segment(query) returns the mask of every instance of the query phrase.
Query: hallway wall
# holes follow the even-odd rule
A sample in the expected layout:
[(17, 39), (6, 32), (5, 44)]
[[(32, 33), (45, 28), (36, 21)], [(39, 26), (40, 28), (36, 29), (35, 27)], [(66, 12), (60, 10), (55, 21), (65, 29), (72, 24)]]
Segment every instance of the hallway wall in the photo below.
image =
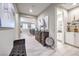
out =
[(31, 23), (36, 23), (36, 17), (28, 15), (23, 14), (19, 14), (20, 16), (20, 22), (24, 22)]
[(0, 56), (8, 56), (10, 53), (13, 47), (13, 42), (15, 38), (15, 30), (13, 29), (2, 29), (4, 30), (0, 30)]
[(48, 16), (48, 26), (49, 36), (53, 38), (54, 40), (55, 38), (55, 44), (56, 42), (56, 30), (55, 32), (56, 26), (55, 28), (56, 22), (56, 6), (53, 4), (51, 5), (38, 16), (38, 19), (42, 19), (43, 17)]
[(20, 18), (19, 14), (18, 9), (16, 6), (16, 4), (14, 4), (15, 12), (15, 34), (16, 32), (15, 36), (16, 34), (16, 39), (15, 40), (19, 39), (20, 37)]
[[(17, 25), (19, 25), (16, 21), (17, 19), (18, 21), (18, 17), (14, 17), (14, 23), (16, 22), (18, 24), (15, 24), (16, 26), (13, 28), (8, 28), (10, 27), (4, 28), (5, 27), (0, 28), (0, 56), (8, 56), (10, 53), (13, 47), (13, 41), (16, 40), (16, 36), (18, 36), (18, 31), (15, 31), (18, 29), (15, 29), (19, 27)], [(14, 12), (15, 15), (18, 14), (17, 10), (18, 9), (14, 7), (16, 7), (13, 3), (14, 9), (15, 9)], [(4, 17), (4, 14), (3, 15)], [(10, 15), (10, 17), (11, 17), (11, 16)], [(6, 17), (5, 16), (5, 18), (6, 18)], [(3, 19), (2, 18), (2, 20), (3, 20)], [(9, 25), (10, 25), (10, 24), (9, 23)]]

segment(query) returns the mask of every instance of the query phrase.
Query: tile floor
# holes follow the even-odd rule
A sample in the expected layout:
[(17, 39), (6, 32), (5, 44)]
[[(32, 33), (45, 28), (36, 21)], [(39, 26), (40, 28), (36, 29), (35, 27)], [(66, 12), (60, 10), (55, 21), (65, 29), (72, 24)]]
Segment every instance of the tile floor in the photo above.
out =
[(26, 50), (27, 56), (78, 56), (79, 54), (79, 48), (77, 48), (64, 44), (63, 44), (59, 42), (58, 42), (56, 50), (55, 50), (48, 48), (47, 48), (43, 46), (37, 41), (36, 41), (34, 36), (33, 36), (28, 33), (25, 32), (21, 34), (21, 38), (25, 38), (26, 40)]

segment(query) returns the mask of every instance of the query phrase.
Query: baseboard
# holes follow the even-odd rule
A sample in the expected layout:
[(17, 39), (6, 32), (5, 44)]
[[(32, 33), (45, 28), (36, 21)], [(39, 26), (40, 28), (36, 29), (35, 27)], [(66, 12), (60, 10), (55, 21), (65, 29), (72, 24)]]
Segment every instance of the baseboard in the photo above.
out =
[(79, 48), (78, 46), (73, 45), (66, 42), (65, 43), (65, 44), (78, 48)]

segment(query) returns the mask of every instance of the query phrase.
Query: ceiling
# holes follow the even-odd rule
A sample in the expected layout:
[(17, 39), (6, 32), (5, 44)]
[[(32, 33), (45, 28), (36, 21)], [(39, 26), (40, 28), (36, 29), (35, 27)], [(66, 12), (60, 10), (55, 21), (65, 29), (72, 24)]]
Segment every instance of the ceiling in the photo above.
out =
[[(37, 16), (48, 7), (51, 3), (16, 3), (17, 8), (19, 12), (20, 13), (30, 15)], [(54, 3), (59, 5), (57, 6), (60, 6), (68, 10), (69, 10), (73, 8), (78, 7), (79, 5), (78, 3), (74, 5), (72, 4), (74, 3), (56, 3)], [(32, 12), (29, 12), (30, 9), (32, 9)], [(53, 4), (53, 3), (52, 2), (52, 4)]]
[[(17, 3), (16, 5), (18, 9), (19, 13), (27, 14), (37, 16), (38, 15), (47, 8), (50, 4), (51, 3)], [(32, 12), (29, 12), (29, 9), (32, 9)]]
[(60, 6), (68, 10), (72, 9), (79, 6), (79, 4), (77, 3), (61, 3)]

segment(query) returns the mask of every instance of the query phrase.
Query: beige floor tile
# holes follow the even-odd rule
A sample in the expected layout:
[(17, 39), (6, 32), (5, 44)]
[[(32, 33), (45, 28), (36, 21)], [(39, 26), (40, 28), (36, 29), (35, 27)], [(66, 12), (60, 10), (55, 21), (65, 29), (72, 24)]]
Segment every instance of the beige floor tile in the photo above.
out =
[(47, 48), (43, 46), (37, 41), (36, 42), (35, 37), (28, 33), (25, 33), (25, 32), (21, 34), (21, 38), (25, 38), (26, 42), (26, 51), (28, 56), (78, 56), (79, 54), (79, 49), (65, 44), (63, 44), (59, 42), (58, 42), (56, 51), (52, 49), (48, 48)]

